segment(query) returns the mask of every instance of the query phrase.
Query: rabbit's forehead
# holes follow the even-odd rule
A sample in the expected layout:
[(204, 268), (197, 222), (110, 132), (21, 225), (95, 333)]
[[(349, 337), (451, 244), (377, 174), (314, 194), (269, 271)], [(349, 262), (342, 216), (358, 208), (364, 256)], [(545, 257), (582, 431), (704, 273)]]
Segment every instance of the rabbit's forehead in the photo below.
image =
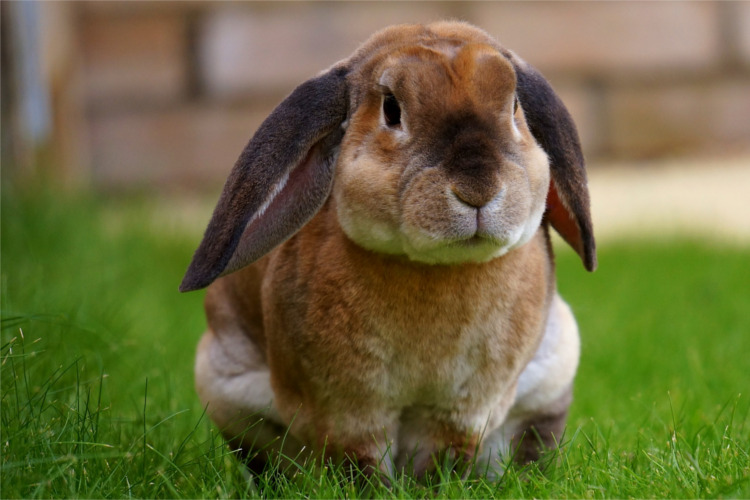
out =
[(436, 40), (400, 48), (389, 53), (374, 75), (378, 86), (383, 87), (403, 96), (420, 95), (426, 92), (441, 92), (474, 97), (484, 101), (504, 101), (515, 92), (516, 77), (514, 69), (510, 62), (492, 46), (479, 43), (467, 43), (457, 40)]

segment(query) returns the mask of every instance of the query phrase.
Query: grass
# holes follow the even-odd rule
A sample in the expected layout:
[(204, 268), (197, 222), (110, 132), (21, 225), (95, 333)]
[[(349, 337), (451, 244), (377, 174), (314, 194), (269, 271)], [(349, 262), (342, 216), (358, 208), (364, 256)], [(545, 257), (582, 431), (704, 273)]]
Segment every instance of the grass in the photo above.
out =
[(4, 190), (2, 198), (1, 363), (0, 495), (4, 498), (109, 498), (298, 497), (323, 498), (368, 496), (476, 498), (587, 497), (750, 497), (750, 378), (750, 250), (691, 241), (637, 241), (606, 244), (600, 249), (600, 270), (587, 275), (573, 254), (563, 249), (558, 260), (559, 287), (576, 312), (582, 332), (583, 355), (576, 387), (576, 395), (562, 449), (548, 459), (547, 467), (511, 467), (501, 481), (462, 480), (447, 473), (427, 487), (399, 477), (391, 489), (362, 490), (346, 481), (340, 469), (303, 467), (291, 478), (258, 477), (253, 487), (202, 411), (191, 384), (194, 348), (203, 329), (202, 293), (178, 294), (177, 286), (206, 220), (196, 220), (193, 234), (171, 225), (148, 200), (127, 200), (61, 193), (51, 188)]

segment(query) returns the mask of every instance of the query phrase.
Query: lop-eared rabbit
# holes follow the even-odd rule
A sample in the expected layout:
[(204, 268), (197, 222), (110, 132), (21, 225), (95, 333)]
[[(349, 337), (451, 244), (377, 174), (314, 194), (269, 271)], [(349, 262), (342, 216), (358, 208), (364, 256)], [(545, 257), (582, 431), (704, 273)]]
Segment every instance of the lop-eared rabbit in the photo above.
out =
[(442, 458), (469, 461), (492, 474), (501, 474), (508, 455), (522, 461), (535, 460), (543, 449), (556, 446), (566, 421), (579, 354), (578, 329), (570, 309), (556, 292), (550, 225), (574, 248), (590, 272), (597, 266), (583, 156), (574, 123), (562, 102), (539, 72), (480, 29), (459, 21), (389, 27), (375, 34), (351, 56), (297, 87), (263, 122), (236, 162), (181, 286), (183, 292), (209, 286), (205, 304), (208, 328), (199, 344), (195, 368), (197, 392), (226, 439), (257, 467), (281, 453), (292, 458), (311, 453), (337, 461), (355, 461), (365, 472), (387, 475), (404, 468), (421, 477)]

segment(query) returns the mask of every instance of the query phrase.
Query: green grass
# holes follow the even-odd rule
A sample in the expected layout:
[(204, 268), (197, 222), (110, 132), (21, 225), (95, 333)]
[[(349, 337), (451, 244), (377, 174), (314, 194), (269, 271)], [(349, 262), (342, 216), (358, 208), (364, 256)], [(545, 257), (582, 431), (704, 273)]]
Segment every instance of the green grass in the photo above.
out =
[(583, 353), (570, 420), (562, 450), (550, 457), (546, 469), (511, 467), (500, 482), (459, 479), (446, 473), (428, 487), (400, 477), (389, 490), (364, 491), (346, 481), (340, 469), (301, 468), (293, 478), (260, 477), (253, 488), (206, 417), (193, 391), (192, 374), (193, 350), (204, 327), (202, 293), (180, 294), (176, 290), (206, 219), (196, 220), (193, 234), (167, 224), (156, 205), (145, 200), (111, 200), (89, 195), (69, 195), (50, 188), (33, 190), (6, 188), (2, 197), (2, 233), (1, 437), (0, 494), (3, 498), (134, 497), (200, 498), (205, 497), (356, 497), (360, 496), (480, 498), (553, 497), (750, 497), (750, 269), (750, 249), (703, 244), (695, 241), (627, 242), (602, 245), (599, 271), (588, 275), (570, 251), (562, 251), (558, 260), (559, 288), (576, 312), (582, 332)]

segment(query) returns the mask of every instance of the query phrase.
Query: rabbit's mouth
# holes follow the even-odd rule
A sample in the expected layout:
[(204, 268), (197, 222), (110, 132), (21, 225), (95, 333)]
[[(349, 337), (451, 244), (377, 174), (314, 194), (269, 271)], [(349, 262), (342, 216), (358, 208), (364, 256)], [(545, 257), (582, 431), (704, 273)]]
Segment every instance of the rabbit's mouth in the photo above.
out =
[(435, 264), (483, 263), (504, 255), (508, 252), (523, 245), (531, 239), (540, 226), (545, 204), (520, 210), (521, 203), (515, 202), (510, 209), (500, 203), (495, 207), (479, 210), (464, 207), (460, 210), (450, 211), (451, 217), (428, 220), (429, 224), (404, 224), (400, 227), (404, 252), (413, 261)]

